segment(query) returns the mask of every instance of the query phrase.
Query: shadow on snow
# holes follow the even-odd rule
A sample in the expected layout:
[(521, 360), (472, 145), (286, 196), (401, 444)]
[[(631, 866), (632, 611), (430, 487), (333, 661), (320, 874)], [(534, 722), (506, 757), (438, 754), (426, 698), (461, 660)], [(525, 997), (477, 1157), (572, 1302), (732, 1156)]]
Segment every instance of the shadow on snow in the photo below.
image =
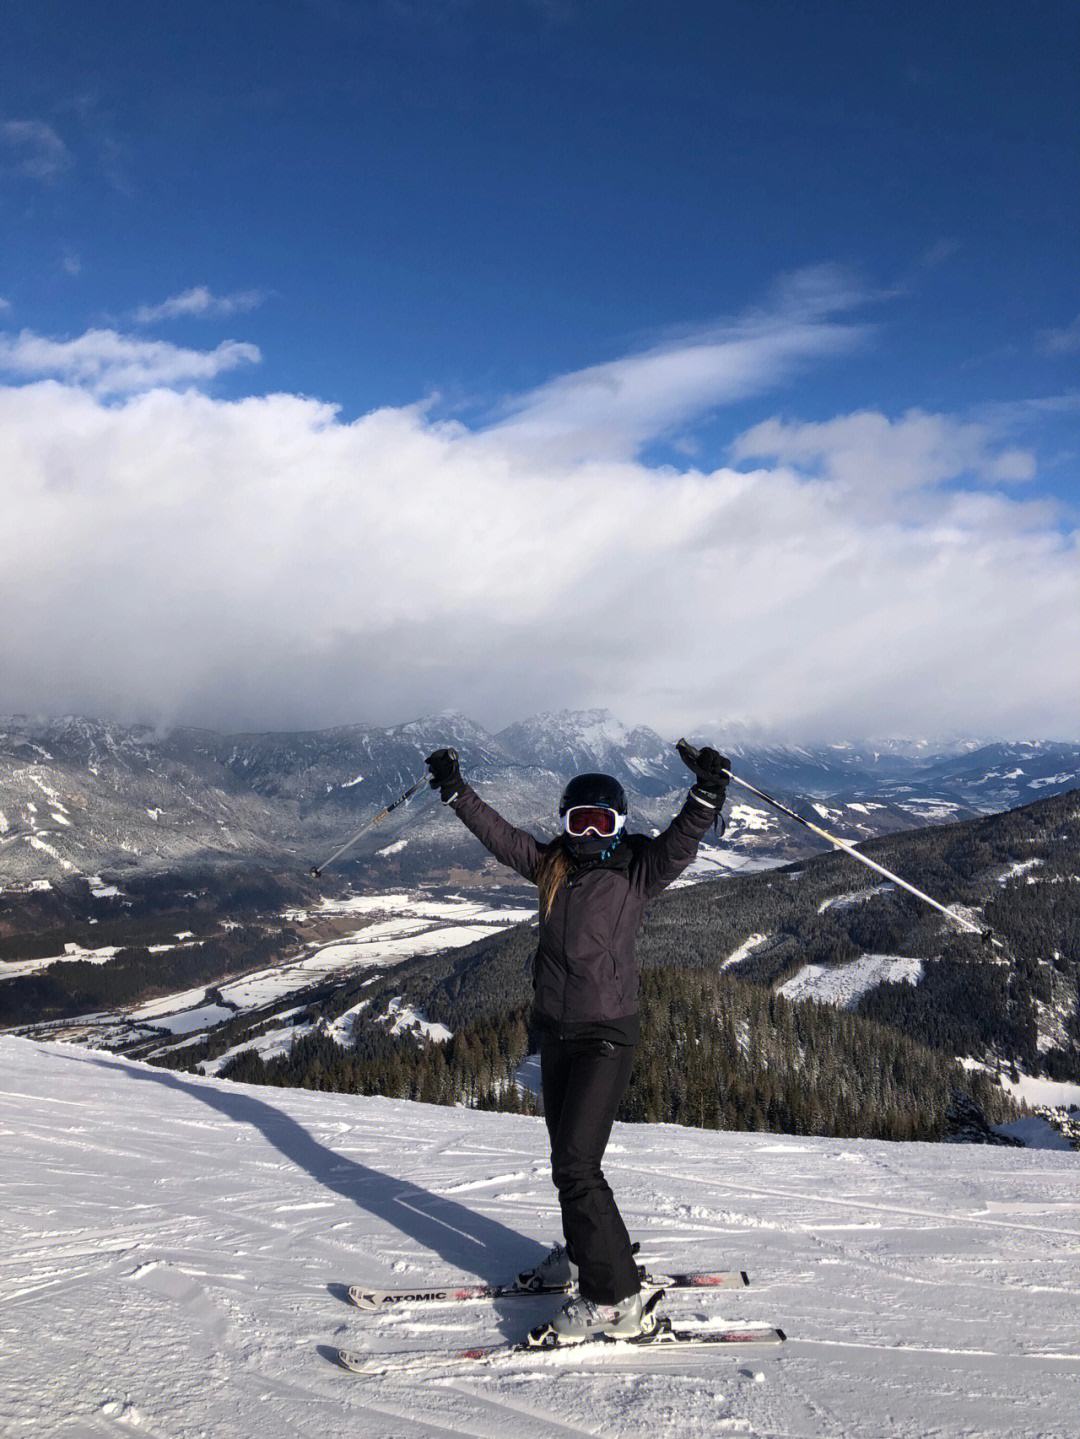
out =
[[(453, 1199), (431, 1193), (418, 1185), (346, 1158), (315, 1139), (300, 1123), (273, 1106), (240, 1090), (190, 1082), (168, 1071), (144, 1068), (105, 1059), (80, 1056), (84, 1061), (119, 1071), (129, 1078), (162, 1085), (203, 1102), (235, 1122), (256, 1127), (271, 1145), (323, 1186), (350, 1201), (440, 1257), (449, 1266), (480, 1278), (484, 1283), (500, 1283), (543, 1256), (544, 1247), (498, 1221), (474, 1212)], [(347, 1285), (334, 1283), (326, 1286), (336, 1298), (347, 1299)], [(511, 1300), (519, 1315), (521, 1300)]]

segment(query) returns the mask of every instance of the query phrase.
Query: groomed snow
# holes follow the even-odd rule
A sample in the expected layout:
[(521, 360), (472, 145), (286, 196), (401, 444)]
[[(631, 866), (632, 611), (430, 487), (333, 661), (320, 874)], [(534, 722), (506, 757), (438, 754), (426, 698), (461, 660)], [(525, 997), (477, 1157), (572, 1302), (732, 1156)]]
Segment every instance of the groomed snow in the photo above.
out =
[(432, 898), (402, 890), (322, 899), (312, 910), (285, 910), (282, 919), (303, 923), (313, 916), (320, 917), (351, 915), (373, 916), (392, 915), (413, 920), (500, 923), (506, 925), (535, 917), (535, 908), (492, 905), (484, 900), (468, 899), (460, 895)]
[(1080, 1109), (1080, 1084), (1046, 1079), (1020, 1073), (1018, 1081), (1014, 1082), (1004, 1073), (999, 1081), (1018, 1098), (1026, 1101), (1029, 1105)]
[(833, 908), (842, 908), (866, 902), (878, 895), (892, 890), (894, 886), (887, 882), (828, 898), (821, 902), (817, 911), (819, 915)]
[(235, 1018), (235, 1011), (229, 1007), (215, 1003), (209, 1003), (190, 1010), (155, 1019), (148, 1022), (151, 1028), (162, 1030), (172, 1034), (189, 1034), (212, 1027), (226, 1020)]
[(853, 1008), (864, 993), (880, 984), (888, 982), (905, 982), (916, 985), (922, 977), (925, 962), (915, 958), (867, 954), (855, 960), (833, 965), (806, 964), (790, 979), (780, 986), (778, 992), (791, 1000), (814, 1000), (844, 1008)]
[(23, 836), (24, 841), (36, 849), (46, 853), (54, 860), (60, 864), (62, 868), (70, 872), (75, 872), (75, 865), (64, 857), (51, 845), (34, 834)]
[(789, 862), (782, 857), (741, 853), (738, 849), (726, 844), (716, 845), (702, 843), (699, 847), (696, 857), (671, 887), (680, 888), (697, 882), (702, 879), (716, 879), (735, 874), (751, 874), (777, 868)]
[(1019, 1139), (1025, 1146), (1034, 1149), (1065, 1151), (1073, 1152), (1070, 1140), (1060, 1131), (1040, 1115), (1024, 1115), (1009, 1123), (993, 1126), (999, 1133)]
[(899, 803), (898, 807), (914, 815), (924, 821), (935, 820), (946, 820), (954, 816), (960, 806), (954, 802), (940, 799), (916, 799), (911, 801)]
[(756, 932), (751, 934), (719, 964), (718, 968), (722, 970), (737, 964), (749, 956), (754, 950), (767, 941), (768, 935)]
[[(998, 878), (999, 882), (1004, 884), (1012, 879), (1026, 874), (1034, 868), (1040, 867), (1045, 863), (1042, 858), (1037, 857), (1012, 863), (1007, 868)], [(1029, 883), (1034, 882), (1029, 876)]]
[(775, 827), (775, 822), (769, 813), (749, 804), (733, 803), (728, 811), (729, 828), (740, 828), (746, 831), (756, 831), (767, 832)]
[[(389, 968), (415, 956), (471, 944), (535, 914), (535, 910), (454, 896), (439, 898), (414, 898), (404, 891), (324, 902), (327, 912), (371, 915), (375, 922), (339, 940), (313, 948), (306, 946), (300, 957), (219, 985), (224, 1005), (209, 1001), (204, 986), (150, 1000), (128, 1011), (77, 1017), (50, 1025), (53, 1035), (67, 1028), (81, 1040), (107, 1047), (159, 1030), (190, 1036), (198, 1026), (213, 1026), (240, 1013), (261, 1009), (303, 992), (326, 977), (370, 968), (373, 981)], [(65, 955), (0, 965), (0, 980), (38, 971), (66, 957), (106, 963), (118, 950), (85, 951), (69, 944)], [(201, 945), (189, 930), (175, 933), (177, 945)], [(423, 1030), (435, 1039), (450, 1038), (442, 1026), (432, 1025)], [(149, 947), (161, 953), (178, 946), (163, 944)], [(307, 912), (294, 912), (294, 922), (305, 922)], [(336, 1031), (332, 1036), (341, 1044), (348, 1041)], [(409, 1015), (424, 1024), (421, 1016)]]
[(468, 945), (516, 921), (516, 911), (498, 912), (499, 923), (482, 922), (456, 925), (433, 925), (429, 919), (418, 919), (405, 916), (384, 920), (359, 931), (349, 939), (324, 946), (303, 959), (259, 972), (219, 987), (223, 997), (241, 1009), (260, 1006), (281, 998), (333, 973), (366, 967), (383, 967), (415, 956)]
[(205, 999), (206, 991), (203, 985), (143, 1003), (128, 1012), (128, 1017), (135, 1021), (150, 1020), (185, 1009), (189, 1009)]
[(329, 1362), (330, 1350), (429, 1351), (519, 1336), (553, 1309), (550, 1298), (363, 1314), (341, 1302), (339, 1284), (405, 1285), (465, 1278), (503, 1279), (534, 1259), (559, 1230), (541, 1120), (335, 1094), (252, 1087), (170, 1073), (84, 1049), (0, 1037), (0, 1127), (4, 1132), (0, 1290), (7, 1340), (0, 1353), (0, 1431), (94, 1439), (141, 1433), (164, 1439), (507, 1439), (661, 1439), (741, 1434), (766, 1439), (955, 1439), (965, 1436), (1075, 1439), (1080, 1408), (1079, 1155), (986, 1147), (906, 1145), (617, 1125), (604, 1168), (649, 1259), (674, 1267), (746, 1267), (755, 1282), (743, 1292), (672, 1294), (667, 1307), (683, 1323), (779, 1321), (791, 1337), (780, 1351), (577, 1353), (445, 1365), (416, 1376), (352, 1377)]
[(390, 1001), (385, 1015), (381, 1017), (388, 1027), (391, 1033), (395, 1035), (411, 1032), (421, 1035), (435, 1042), (444, 1043), (453, 1037), (451, 1030), (441, 1023), (429, 1021), (418, 1011), (405, 1004), (402, 996), (397, 996)]
[(113, 959), (120, 949), (115, 946), (108, 946), (93, 950), (88, 950), (74, 943), (69, 943), (64, 946), (64, 954), (35, 959), (4, 962), (0, 963), (0, 980), (18, 978), (35, 973), (62, 962), (80, 962), (94, 964), (103, 964)]
[(217, 1075), (237, 1054), (253, 1048), (264, 1060), (289, 1053), (297, 1039), (311, 1032), (315, 1026), (309, 1022), (304, 1024), (277, 1026), (252, 1039), (248, 1039), (232, 1047), (215, 1059), (201, 1061), (198, 1067), (204, 1075)]
[(86, 879), (91, 888), (91, 892), (95, 898), (103, 898), (120, 897), (121, 891), (116, 884), (108, 884), (98, 875), (88, 875)]

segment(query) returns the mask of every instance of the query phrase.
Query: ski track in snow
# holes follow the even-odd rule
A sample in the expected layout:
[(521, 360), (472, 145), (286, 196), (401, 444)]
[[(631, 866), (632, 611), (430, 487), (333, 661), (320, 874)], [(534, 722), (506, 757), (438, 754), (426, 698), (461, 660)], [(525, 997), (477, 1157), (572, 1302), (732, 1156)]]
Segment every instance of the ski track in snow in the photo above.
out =
[(596, 1436), (743, 1435), (774, 1439), (925, 1439), (925, 1435), (1076, 1439), (1080, 1395), (1080, 1155), (971, 1146), (909, 1145), (618, 1125), (605, 1165), (631, 1228), (651, 1262), (683, 1268), (748, 1268), (753, 1284), (743, 1292), (672, 1294), (667, 1309), (683, 1323), (777, 1322), (791, 1337), (781, 1351), (571, 1353), (427, 1367), (422, 1374), (348, 1375), (326, 1357), (336, 1347), (386, 1354), (514, 1339), (553, 1310), (551, 1298), (399, 1310), (367, 1316), (343, 1303), (339, 1286), (507, 1279), (559, 1232), (542, 1121), (374, 1098), (246, 1086), (176, 1074), (84, 1049), (0, 1036), (0, 1126), (4, 1147), (0, 1292), (5, 1342), (0, 1350), (0, 1432), (100, 1439), (138, 1433), (158, 1439), (307, 1439)]

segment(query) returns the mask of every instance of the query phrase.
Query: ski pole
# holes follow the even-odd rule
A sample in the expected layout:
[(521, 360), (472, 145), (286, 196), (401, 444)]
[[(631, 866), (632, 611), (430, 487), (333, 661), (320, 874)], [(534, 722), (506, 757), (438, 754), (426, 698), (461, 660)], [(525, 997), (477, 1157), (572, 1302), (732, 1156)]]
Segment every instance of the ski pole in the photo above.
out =
[[(834, 835), (822, 827), (806, 819), (784, 804), (728, 769), (723, 771), (731, 781), (752, 793), (775, 809), (894, 883), (935, 909), (966, 931), (979, 935), (983, 940), (1003, 949), (1002, 942), (986, 930), (945, 906), (915, 886), (861, 852), (851, 843)], [(696, 759), (698, 750), (683, 739), (678, 742), (676, 747), (684, 761)]]
[(428, 783), (429, 778), (426, 772), (423, 776), (417, 780), (397, 798), (364, 823), (361, 827), (322, 864), (312, 867), (310, 873), (314, 879), (320, 878), (324, 870), (332, 864), (364, 835), (369, 830), (385, 820), (391, 813), (402, 805), (407, 804), (412, 797)]

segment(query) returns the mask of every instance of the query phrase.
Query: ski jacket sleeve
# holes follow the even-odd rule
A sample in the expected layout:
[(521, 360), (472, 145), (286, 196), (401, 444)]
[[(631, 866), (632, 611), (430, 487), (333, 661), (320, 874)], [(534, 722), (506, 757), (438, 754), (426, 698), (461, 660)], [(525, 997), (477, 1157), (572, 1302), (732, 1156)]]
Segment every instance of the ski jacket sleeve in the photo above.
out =
[(637, 883), (648, 898), (652, 898), (673, 882), (691, 862), (705, 833), (719, 816), (717, 806), (692, 789), (683, 806), (665, 831), (641, 844), (635, 862)]
[(464, 824), (498, 860), (516, 871), (530, 882), (535, 882), (544, 847), (529, 833), (512, 825), (481, 799), (469, 784), (464, 784), (448, 801)]

